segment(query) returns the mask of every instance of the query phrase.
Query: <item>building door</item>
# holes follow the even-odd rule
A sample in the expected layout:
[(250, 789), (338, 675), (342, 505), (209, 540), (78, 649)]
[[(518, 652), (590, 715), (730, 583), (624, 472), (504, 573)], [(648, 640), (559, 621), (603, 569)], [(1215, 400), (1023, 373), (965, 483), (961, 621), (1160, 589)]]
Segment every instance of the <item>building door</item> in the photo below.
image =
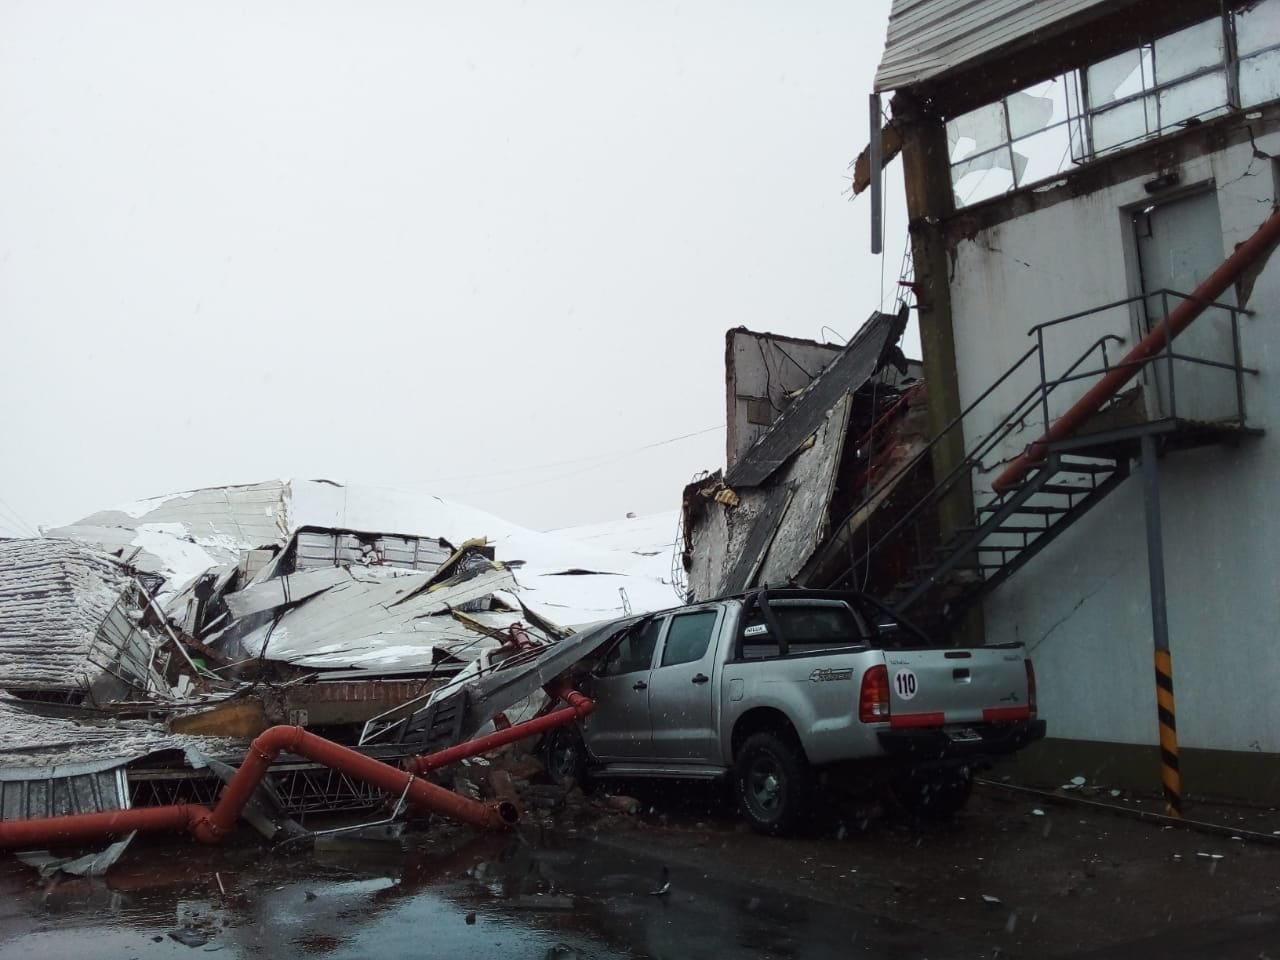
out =
[[(1225, 260), (1216, 191), (1208, 190), (1146, 207), (1134, 215), (1141, 288), (1146, 297), (1140, 321), (1143, 336), (1183, 300), (1179, 297), (1156, 293), (1165, 289), (1188, 295)], [(1237, 417), (1238, 400), (1235, 371), (1193, 362), (1161, 358), (1154, 362), (1146, 379), (1152, 419), (1175, 416), (1180, 419), (1208, 422)], [(1210, 306), (1172, 342), (1174, 354), (1229, 364), (1234, 363), (1234, 343), (1230, 311)], [(1228, 290), (1217, 302), (1234, 305), (1234, 292)]]

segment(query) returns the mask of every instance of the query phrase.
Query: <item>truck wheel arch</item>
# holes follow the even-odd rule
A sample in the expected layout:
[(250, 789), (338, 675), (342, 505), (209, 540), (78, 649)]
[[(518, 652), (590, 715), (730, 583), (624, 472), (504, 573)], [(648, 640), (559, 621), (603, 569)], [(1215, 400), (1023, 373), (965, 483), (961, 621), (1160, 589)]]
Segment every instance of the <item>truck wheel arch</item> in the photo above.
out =
[(736, 757), (741, 746), (749, 736), (759, 732), (773, 732), (791, 741), (803, 753), (803, 747), (795, 727), (785, 713), (776, 708), (763, 706), (753, 708), (745, 712), (735, 723), (731, 737), (731, 756)]

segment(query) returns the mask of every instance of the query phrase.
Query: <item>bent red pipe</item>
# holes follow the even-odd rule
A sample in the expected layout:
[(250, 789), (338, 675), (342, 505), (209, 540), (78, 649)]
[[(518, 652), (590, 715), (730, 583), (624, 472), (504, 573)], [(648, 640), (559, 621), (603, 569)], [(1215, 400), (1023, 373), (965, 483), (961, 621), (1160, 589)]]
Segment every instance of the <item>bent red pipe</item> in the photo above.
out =
[(421, 774), (497, 748), (524, 738), (531, 737), (586, 717), (595, 709), (595, 701), (566, 686), (555, 690), (552, 695), (566, 702), (566, 706), (551, 713), (522, 722), (500, 731), (450, 747), (429, 755), (420, 755), (410, 758), (405, 765), (416, 774)]
[(509, 800), (487, 804), (467, 798), (399, 769), (310, 733), (299, 727), (275, 726), (254, 739), (242, 764), (222, 793), (214, 811), (195, 805), (177, 805), (23, 820), (0, 821), (0, 849), (41, 847), (115, 836), (134, 831), (190, 831), (200, 842), (215, 843), (234, 830), (243, 808), (282, 749), (307, 758), (396, 795), (405, 794), (407, 801), (416, 807), (488, 829), (506, 828), (519, 820), (518, 810)]
[(245, 805), (280, 751), (285, 750), (347, 774), (392, 794), (405, 793), (407, 800), (415, 806), (470, 824), (498, 830), (518, 821), (518, 810), (508, 802), (487, 804), (472, 800), (399, 769), (296, 727), (282, 725), (270, 728), (253, 741), (244, 761), (223, 792), (212, 814), (194, 827), (195, 836), (203, 842), (215, 842), (234, 828)]
[(1144, 364), (1157, 354), (1193, 321), (1275, 243), (1280, 242), (1280, 209), (1276, 209), (1250, 238), (1243, 242), (1187, 299), (1183, 300), (1124, 357), (1018, 457), (992, 482), (993, 491), (1003, 493), (1017, 486), (1033, 466), (1043, 461), (1049, 444), (1071, 435), (1116, 394), (1120, 387), (1136, 376)]

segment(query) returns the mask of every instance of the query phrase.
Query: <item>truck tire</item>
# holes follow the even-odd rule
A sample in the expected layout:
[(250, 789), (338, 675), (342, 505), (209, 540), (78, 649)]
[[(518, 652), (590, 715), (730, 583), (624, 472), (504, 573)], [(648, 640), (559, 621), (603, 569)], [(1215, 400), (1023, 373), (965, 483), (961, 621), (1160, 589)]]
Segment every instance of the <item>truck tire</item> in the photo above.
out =
[(734, 784), (741, 812), (752, 828), (759, 833), (774, 835), (790, 835), (811, 812), (813, 776), (802, 749), (788, 738), (767, 731), (753, 734), (746, 738), (735, 755)]
[(904, 778), (895, 785), (894, 792), (898, 803), (911, 814), (921, 819), (938, 820), (951, 818), (967, 805), (973, 788), (973, 776), (968, 767), (925, 776), (915, 775)]
[(543, 746), (543, 756), (544, 768), (549, 781), (557, 786), (567, 786), (570, 780), (585, 793), (588, 789), (588, 761), (586, 748), (581, 735), (575, 726), (568, 725), (553, 729), (546, 735)]

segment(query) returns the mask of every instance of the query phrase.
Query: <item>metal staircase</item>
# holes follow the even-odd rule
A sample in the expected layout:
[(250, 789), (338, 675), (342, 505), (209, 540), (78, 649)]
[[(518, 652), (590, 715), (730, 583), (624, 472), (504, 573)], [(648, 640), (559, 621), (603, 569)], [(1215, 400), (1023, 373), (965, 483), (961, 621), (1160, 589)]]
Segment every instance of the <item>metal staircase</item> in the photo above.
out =
[[(1174, 353), (1171, 339), (1160, 352), (1142, 359), (1113, 361), (1114, 346), (1126, 339), (1112, 332), (1096, 338), (1058, 378), (1046, 376), (1045, 332), (1059, 325), (1152, 298), (1153, 293), (1054, 320), (1030, 329), (1036, 343), (913, 458), (862, 499), (870, 502), (945, 444), (955, 446), (959, 437), (976, 429), (975, 422), (994, 419), (981, 408), (1006, 403), (1019, 380), (1032, 385), (963, 455), (957, 464), (925, 495), (882, 531), (867, 534), (868, 547), (853, 558), (847, 571), (834, 585), (866, 583), (878, 564), (905, 551), (914, 559), (897, 580), (879, 585), (894, 611), (954, 624), (967, 609), (1000, 586), (1127, 479), (1143, 436), (1154, 436), (1160, 451), (1230, 442), (1262, 432), (1245, 424), (1242, 375), (1258, 372), (1241, 364), (1237, 320), (1250, 312), (1220, 302), (1204, 305), (1230, 314), (1235, 362), (1227, 363)], [(1066, 383), (1087, 387), (1126, 367), (1150, 383), (1114, 396), (1072, 435), (1026, 447), (1019, 458), (1038, 445), (1037, 459), (1010, 488), (981, 493), (1008, 460), (1012, 436), (1030, 428), (1048, 431), (1056, 419), (1050, 400)], [(1217, 375), (1234, 377), (1234, 414), (1207, 423), (1181, 416), (1172, 404), (1177, 369), (1215, 370)], [(948, 504), (956, 517), (956, 503), (969, 503), (970, 520), (939, 534), (942, 516)], [(1189, 298), (1173, 291), (1157, 291), (1160, 298)], [(1145, 409), (1153, 395), (1160, 410), (1150, 413)], [(900, 559), (893, 566), (903, 572)]]
[(1081, 459), (1054, 453), (1016, 489), (994, 497), (977, 509), (973, 525), (958, 529), (945, 545), (935, 549), (929, 561), (913, 568), (916, 578), (898, 585), (889, 600), (896, 609), (905, 610), (915, 605), (923, 596), (953, 574), (959, 592), (947, 602), (949, 610), (962, 610), (995, 589), (1113, 490), (1130, 474), (1128, 458)]

